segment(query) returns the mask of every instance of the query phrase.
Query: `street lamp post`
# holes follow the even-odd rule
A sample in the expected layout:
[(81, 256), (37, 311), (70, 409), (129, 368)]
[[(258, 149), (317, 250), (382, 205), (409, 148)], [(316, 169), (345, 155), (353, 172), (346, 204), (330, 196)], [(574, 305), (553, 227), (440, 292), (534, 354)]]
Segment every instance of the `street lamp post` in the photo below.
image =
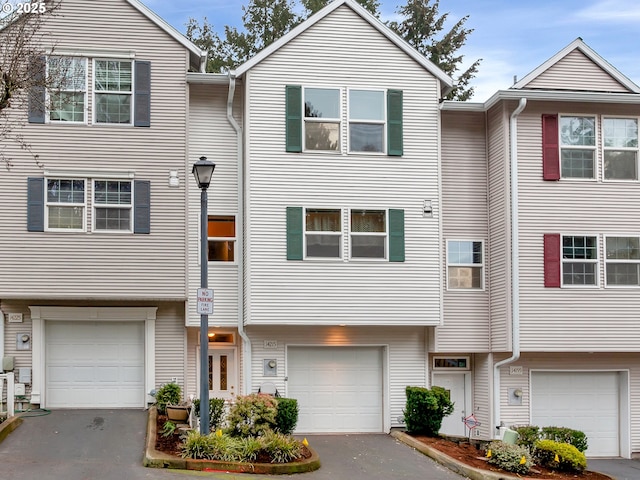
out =
[[(201, 224), (201, 289), (208, 289), (208, 205), (207, 190), (210, 184), (215, 167), (215, 163), (209, 161), (204, 156), (194, 163), (192, 171), (199, 188), (201, 189)], [(200, 412), (200, 433), (204, 435), (209, 434), (209, 397), (208, 364), (209, 360), (208, 355), (208, 313), (201, 313), (200, 334)]]

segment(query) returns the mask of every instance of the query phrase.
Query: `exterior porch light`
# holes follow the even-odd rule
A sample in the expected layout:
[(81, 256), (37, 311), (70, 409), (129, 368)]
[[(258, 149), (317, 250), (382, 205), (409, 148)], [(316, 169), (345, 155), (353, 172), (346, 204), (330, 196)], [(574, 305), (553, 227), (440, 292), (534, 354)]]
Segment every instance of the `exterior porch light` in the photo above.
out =
[[(208, 289), (208, 205), (207, 190), (210, 184), (215, 167), (215, 163), (209, 161), (203, 155), (193, 166), (192, 172), (198, 185), (201, 190), (201, 261), (201, 289)], [(208, 374), (209, 370), (208, 365), (209, 360), (208, 351), (208, 313), (201, 313), (200, 334), (200, 412), (200, 433), (204, 435), (209, 434), (209, 387)]]

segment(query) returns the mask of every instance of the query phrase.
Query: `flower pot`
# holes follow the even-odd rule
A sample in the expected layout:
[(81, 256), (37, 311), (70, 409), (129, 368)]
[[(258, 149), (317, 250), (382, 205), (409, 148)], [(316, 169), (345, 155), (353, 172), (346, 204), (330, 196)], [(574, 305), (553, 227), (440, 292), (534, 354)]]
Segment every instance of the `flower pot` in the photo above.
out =
[(189, 406), (167, 405), (166, 408), (167, 416), (170, 421), (184, 423), (187, 421), (189, 414)]

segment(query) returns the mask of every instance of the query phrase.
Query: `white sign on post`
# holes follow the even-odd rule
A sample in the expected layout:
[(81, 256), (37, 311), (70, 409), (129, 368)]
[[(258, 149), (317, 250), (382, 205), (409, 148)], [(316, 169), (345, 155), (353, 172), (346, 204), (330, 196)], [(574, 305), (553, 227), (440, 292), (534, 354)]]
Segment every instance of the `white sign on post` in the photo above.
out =
[(197, 291), (197, 313), (201, 315), (205, 315), (213, 314), (213, 290), (206, 288), (199, 288)]

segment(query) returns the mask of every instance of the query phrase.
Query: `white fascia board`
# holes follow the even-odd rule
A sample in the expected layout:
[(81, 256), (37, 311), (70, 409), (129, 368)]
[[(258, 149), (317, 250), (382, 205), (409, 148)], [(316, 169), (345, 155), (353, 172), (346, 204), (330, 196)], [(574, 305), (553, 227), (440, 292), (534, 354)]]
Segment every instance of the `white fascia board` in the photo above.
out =
[(205, 73), (187, 72), (187, 83), (192, 84), (217, 85), (227, 85), (229, 82), (229, 75), (226, 73)]

